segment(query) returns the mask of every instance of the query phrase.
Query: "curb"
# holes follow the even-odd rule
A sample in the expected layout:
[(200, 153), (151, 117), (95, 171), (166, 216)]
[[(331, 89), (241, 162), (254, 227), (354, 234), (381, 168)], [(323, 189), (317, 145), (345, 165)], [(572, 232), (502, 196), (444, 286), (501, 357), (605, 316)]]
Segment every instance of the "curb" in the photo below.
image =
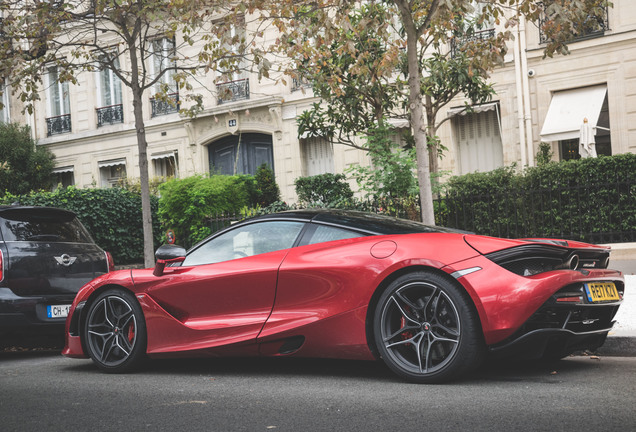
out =
[(596, 350), (595, 353), (600, 355), (618, 357), (636, 357), (636, 337), (629, 337), (609, 336), (603, 345)]

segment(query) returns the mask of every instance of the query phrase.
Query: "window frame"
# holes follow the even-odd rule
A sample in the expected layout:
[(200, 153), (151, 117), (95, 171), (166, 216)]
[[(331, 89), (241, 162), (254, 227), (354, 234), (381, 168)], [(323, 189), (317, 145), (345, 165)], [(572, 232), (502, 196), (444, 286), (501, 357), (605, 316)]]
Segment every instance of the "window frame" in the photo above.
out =
[[(122, 83), (113, 70), (107, 67), (101, 67), (97, 72), (98, 77), (97, 82), (98, 108), (101, 108), (123, 104), (123, 98)], [(108, 88), (108, 94), (110, 98), (110, 103), (107, 102), (104, 92), (105, 87)], [(117, 57), (113, 61), (113, 66), (118, 67), (119, 65), (119, 61)], [(107, 80), (107, 87), (105, 85)]]
[[(244, 223), (221, 231), (197, 244), (187, 252), (185, 260), (181, 264), (182, 267), (192, 267), (222, 263), (248, 257), (253, 257), (264, 254), (293, 248), (297, 246), (298, 242), (302, 238), (307, 227), (307, 221), (288, 219), (268, 219)], [(193, 257), (209, 248), (210, 243), (217, 243), (223, 239), (234, 241), (237, 236), (243, 233), (250, 234), (250, 232), (259, 226), (262, 228), (266, 225), (280, 225), (284, 223), (298, 225), (298, 230), (289, 246), (243, 256), (236, 256), (237, 250), (233, 248), (233, 258), (216, 261), (201, 262), (201, 260), (192, 263), (188, 263), (189, 258)], [(254, 247), (254, 242), (249, 246)], [(215, 248), (220, 249), (217, 244)]]
[[(598, 30), (590, 31), (581, 35), (572, 34), (571, 42), (576, 42), (591, 39), (602, 37), (609, 31), (611, 30), (609, 20), (609, 9), (608, 5), (603, 6), (604, 14), (602, 22), (596, 22), (600, 25)], [(544, 34), (543, 27), (546, 20), (546, 11), (549, 6), (550, 0), (543, 0), (537, 4), (542, 10), (539, 17), (538, 27), (539, 33), (539, 44), (543, 45), (549, 43), (550, 39)]]
[[(151, 54), (149, 66), (152, 78), (159, 78), (152, 88), (152, 94), (153, 96), (160, 91), (162, 85), (167, 85), (169, 90), (168, 94), (178, 93), (178, 87), (173, 78), (176, 72), (174, 69), (166, 71), (168, 69), (176, 67), (176, 59), (170, 57), (176, 57), (176, 42), (174, 38), (160, 37), (151, 41), (149, 50)], [(157, 50), (157, 43), (160, 43), (160, 50)]]
[[(48, 117), (51, 118), (69, 115), (71, 114), (71, 108), (69, 88), (68, 82), (60, 82), (59, 77), (59, 73), (57, 65), (47, 66), (46, 80), (47, 88), (47, 105)], [(54, 102), (56, 96), (58, 96), (58, 103)], [(59, 109), (60, 113), (56, 113)]]

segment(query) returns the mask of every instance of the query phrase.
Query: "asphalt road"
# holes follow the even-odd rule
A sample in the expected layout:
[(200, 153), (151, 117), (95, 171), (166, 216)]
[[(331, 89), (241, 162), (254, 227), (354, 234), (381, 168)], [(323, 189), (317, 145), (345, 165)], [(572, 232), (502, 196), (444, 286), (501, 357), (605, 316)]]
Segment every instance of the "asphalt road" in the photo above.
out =
[(130, 375), (108, 375), (98, 372), (89, 361), (67, 359), (54, 352), (0, 353), (0, 430), (5, 431), (262, 431), (461, 431), (636, 431), (636, 357), (570, 357), (550, 367), (536, 367), (514, 364), (496, 364), (484, 368), (465, 380), (447, 385), (413, 385), (399, 381), (379, 363), (325, 360), (283, 359), (222, 359), (154, 361), (142, 372)]

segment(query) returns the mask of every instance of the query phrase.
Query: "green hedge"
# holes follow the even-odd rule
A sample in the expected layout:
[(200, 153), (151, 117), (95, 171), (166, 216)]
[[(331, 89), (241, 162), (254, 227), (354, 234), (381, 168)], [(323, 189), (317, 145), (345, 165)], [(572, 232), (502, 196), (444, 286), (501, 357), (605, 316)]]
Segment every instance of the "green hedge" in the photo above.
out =
[(211, 226), (210, 220), (225, 213), (238, 213), (255, 204), (257, 197), (256, 184), (253, 177), (244, 175), (236, 176), (214, 175), (209, 177), (200, 175), (181, 179), (171, 179), (159, 187), (161, 197), (159, 205), (159, 214), (165, 228), (174, 230), (176, 243), (188, 247), (193, 245), (221, 227)]
[[(143, 262), (143, 236), (140, 195), (120, 188), (98, 189), (78, 189), (74, 187), (70, 187), (52, 192), (33, 192), (29, 194), (17, 196), (8, 194), (0, 199), (1, 204), (8, 204), (19, 203), (23, 205), (48, 206), (67, 209), (75, 212), (82, 223), (90, 232), (98, 245), (112, 254), (116, 265), (135, 263)], [(157, 247), (162, 236), (159, 219), (157, 215), (158, 203), (158, 197), (151, 197), (151, 207), (153, 214), (153, 230), (155, 234), (155, 245)]]
[(305, 205), (320, 204), (328, 206), (332, 205), (337, 202), (351, 200), (354, 195), (348, 183), (344, 174), (338, 174), (326, 173), (324, 174), (306, 177), (300, 177), (295, 180), (295, 187), (299, 201)]
[(509, 237), (556, 237), (597, 242), (620, 242), (636, 240), (636, 155), (630, 154), (549, 163), (539, 167), (528, 168), (518, 173), (514, 168), (502, 168), (486, 173), (476, 173), (452, 178), (448, 183), (447, 194), (438, 206), (443, 209), (443, 214), (438, 215), (438, 224), (469, 230), (482, 234)]

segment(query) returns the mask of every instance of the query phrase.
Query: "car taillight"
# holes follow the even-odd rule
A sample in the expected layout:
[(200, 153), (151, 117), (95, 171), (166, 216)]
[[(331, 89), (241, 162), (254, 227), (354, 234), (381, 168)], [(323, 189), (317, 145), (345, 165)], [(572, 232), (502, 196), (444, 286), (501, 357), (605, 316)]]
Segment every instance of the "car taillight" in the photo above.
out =
[(0, 251), (0, 281), (4, 280), (3, 279), (4, 273), (3, 269), (4, 270), (3, 266), (4, 266), (3, 254), (1, 250)]
[(114, 271), (115, 270), (114, 265), (114, 261), (112, 256), (110, 252), (106, 252), (105, 251), (108, 265), (108, 272)]

